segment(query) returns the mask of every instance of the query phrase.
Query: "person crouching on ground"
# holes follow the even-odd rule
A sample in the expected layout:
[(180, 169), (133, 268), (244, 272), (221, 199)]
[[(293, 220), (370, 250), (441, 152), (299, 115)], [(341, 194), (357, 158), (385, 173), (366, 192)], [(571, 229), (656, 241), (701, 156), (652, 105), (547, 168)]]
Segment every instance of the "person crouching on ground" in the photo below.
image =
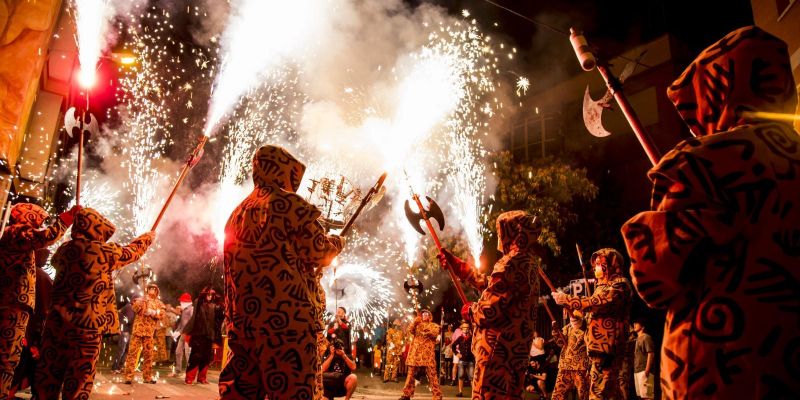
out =
[(347, 354), (344, 350), (344, 345), (343, 341), (339, 339), (335, 339), (324, 354), (321, 368), (323, 372), (323, 398), (326, 400), (332, 400), (336, 397), (345, 396), (345, 400), (349, 400), (357, 387), (357, 376), (352, 371), (356, 369), (356, 365)]

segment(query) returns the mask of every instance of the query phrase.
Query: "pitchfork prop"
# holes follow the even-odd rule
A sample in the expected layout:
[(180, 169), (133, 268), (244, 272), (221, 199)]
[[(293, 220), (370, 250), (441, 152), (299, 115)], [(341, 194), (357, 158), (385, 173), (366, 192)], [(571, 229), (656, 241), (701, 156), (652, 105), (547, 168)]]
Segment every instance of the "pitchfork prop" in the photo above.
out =
[[(420, 234), (424, 235), (425, 231), (421, 228), (420, 221), (424, 221), (428, 229), (440, 254), (444, 256), (443, 249), (437, 234), (429, 218), (434, 218), (438, 223), (440, 230), (444, 228), (445, 223), (443, 213), (437, 203), (432, 198), (425, 196), (429, 203), (429, 209), (426, 210), (417, 194), (411, 189), (412, 197), (419, 209), (419, 213), (413, 212), (407, 199), (405, 203), (405, 213), (410, 223)], [(463, 304), (467, 304), (468, 302), (460, 283), (452, 269), (442, 266), (447, 270), (457, 292)]]

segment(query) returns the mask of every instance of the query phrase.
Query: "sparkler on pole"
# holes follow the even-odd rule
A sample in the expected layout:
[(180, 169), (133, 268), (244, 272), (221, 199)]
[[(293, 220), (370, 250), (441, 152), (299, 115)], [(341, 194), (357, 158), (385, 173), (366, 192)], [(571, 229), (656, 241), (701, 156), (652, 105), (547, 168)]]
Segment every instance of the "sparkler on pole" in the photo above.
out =
[(84, 110), (82, 110), (80, 117), (76, 118), (75, 113), (75, 107), (68, 109), (64, 119), (65, 128), (68, 135), (72, 137), (76, 128), (78, 129), (78, 137), (77, 174), (75, 194), (76, 204), (80, 206), (81, 182), (82, 171), (83, 169), (82, 162), (84, 133), (96, 134), (98, 131), (98, 126), (96, 118), (88, 112), (89, 104), (89, 97), (87, 88), (86, 97), (86, 105)]
[(188, 173), (188, 171), (198, 163), (203, 154), (203, 148), (210, 137), (203, 135), (200, 140), (197, 146), (185, 164), (172, 190), (167, 198), (150, 231), (155, 231), (165, 213), (167, 208), (172, 200), (178, 189)]
[(384, 172), (379, 178), (375, 185), (372, 187), (362, 199), (358, 207), (350, 219), (345, 225), (340, 233), (341, 236), (345, 236), (349, 232), (353, 225), (353, 224), (367, 204), (371, 202), (376, 204), (382, 197), (382, 193), (385, 192), (383, 185), (388, 173)]
[[(424, 235), (424, 231), (419, 226), (419, 220), (424, 220), (429, 231), (440, 254), (444, 256), (442, 246), (434, 228), (429, 218), (432, 217), (436, 219), (441, 230), (444, 226), (444, 217), (438, 205), (429, 197), (425, 196), (431, 207), (427, 210), (424, 208), (418, 195), (410, 188), (413, 199), (417, 205), (419, 213), (414, 213), (410, 208), (408, 200), (405, 203), (405, 211), (410, 223), (421, 233)], [(446, 269), (463, 304), (468, 304), (466, 296), (457, 277), (451, 268), (444, 268)]]

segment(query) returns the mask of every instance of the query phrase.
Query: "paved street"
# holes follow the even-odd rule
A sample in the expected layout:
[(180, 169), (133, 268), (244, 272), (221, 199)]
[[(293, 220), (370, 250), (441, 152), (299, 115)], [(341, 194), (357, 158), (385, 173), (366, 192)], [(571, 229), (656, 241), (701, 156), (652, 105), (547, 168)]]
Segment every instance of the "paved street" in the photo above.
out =
[[(218, 397), (217, 386), (219, 371), (209, 371), (209, 385), (185, 385), (182, 379), (168, 378), (169, 369), (158, 369), (158, 384), (153, 385), (136, 382), (132, 385), (125, 385), (122, 375), (112, 375), (108, 369), (100, 369), (96, 377), (95, 388), (91, 398), (97, 400), (126, 399), (143, 400), (147, 399), (212, 400)], [(358, 373), (359, 385), (352, 399), (397, 400), (400, 396), (403, 383), (383, 383), (381, 379), (362, 373)], [(430, 399), (431, 395), (425, 383), (417, 386), (415, 399)], [(444, 386), (442, 388), (445, 399), (458, 399), (456, 387)], [(30, 393), (19, 393), (21, 398), (30, 398)], [(470, 391), (468, 386), (465, 390), (465, 397), (469, 398)], [(136, 379), (142, 381), (139, 374)]]

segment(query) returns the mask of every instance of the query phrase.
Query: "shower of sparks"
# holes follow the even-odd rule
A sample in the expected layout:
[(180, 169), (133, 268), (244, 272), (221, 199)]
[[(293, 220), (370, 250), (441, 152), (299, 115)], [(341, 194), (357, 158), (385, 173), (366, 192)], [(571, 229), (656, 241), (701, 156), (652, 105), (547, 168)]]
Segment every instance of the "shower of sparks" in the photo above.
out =
[(370, 249), (369, 256), (362, 258), (354, 254), (346, 252), (340, 255), (333, 265), (327, 267), (321, 279), (321, 283), (326, 295), (326, 303), (327, 319), (332, 319), (337, 307), (345, 307), (349, 318), (354, 327), (351, 331), (365, 327), (372, 329), (384, 323), (388, 317), (391, 309), (395, 306), (396, 291), (389, 277), (391, 273), (389, 270), (394, 263), (396, 255), (390, 249), (380, 246), (386, 244), (365, 236), (357, 236), (353, 241), (351, 237), (351, 245), (355, 247), (364, 247)]
[(524, 77), (519, 77), (516, 84), (516, 92), (517, 96), (522, 96), (526, 94), (530, 86), (530, 82), (528, 78)]
[(255, 82), (259, 81), (261, 75), (267, 73), (284, 62), (296, 56), (301, 56), (308, 50), (309, 44), (322, 35), (321, 29), (326, 26), (330, 17), (332, 3), (322, 0), (268, 1), (260, 0), (234, 0), (233, 11), (222, 39), (224, 51), (222, 58), (223, 62), (215, 83), (205, 130), (205, 136), (211, 136), (217, 126)]
[(92, 86), (96, 79), (96, 65), (101, 55), (107, 34), (108, 20), (114, 13), (109, 0), (74, 0), (73, 3), (79, 51), (79, 58), (80, 66), (79, 79), (82, 86), (87, 88)]
[(276, 68), (264, 78), (264, 83), (259, 87), (250, 91), (233, 114), (226, 131), (227, 141), (222, 153), (219, 190), (214, 210), (213, 229), (217, 242), (221, 245), (224, 239), (224, 227), (228, 217), (235, 207), (251, 190), (251, 185), (244, 185), (252, 171), (252, 157), (256, 149), (267, 143), (289, 143), (296, 140), (295, 136), (297, 116), (306, 100), (302, 92), (297, 89), (299, 85), (299, 74), (291, 67)]
[[(171, 143), (170, 134), (175, 128), (170, 121), (174, 112), (176, 92), (191, 92), (192, 85), (180, 81), (185, 78), (180, 56), (172, 55), (170, 48), (177, 49), (181, 56), (186, 52), (185, 45), (175, 41), (175, 35), (167, 12), (150, 10), (138, 18), (151, 21), (147, 28), (129, 26), (127, 30), (130, 38), (126, 45), (132, 49), (138, 61), (137, 65), (122, 69), (118, 96), (120, 104), (117, 108), (120, 118), (127, 122), (110, 133), (122, 143), (123, 166), (128, 170), (129, 181), (125, 183), (132, 197), (130, 204), (134, 234), (149, 230), (160, 208), (164, 186), (172, 182), (171, 174), (178, 172), (163, 155)], [(191, 53), (199, 58), (205, 56), (192, 48)], [(169, 169), (169, 174), (163, 174), (164, 169)]]

